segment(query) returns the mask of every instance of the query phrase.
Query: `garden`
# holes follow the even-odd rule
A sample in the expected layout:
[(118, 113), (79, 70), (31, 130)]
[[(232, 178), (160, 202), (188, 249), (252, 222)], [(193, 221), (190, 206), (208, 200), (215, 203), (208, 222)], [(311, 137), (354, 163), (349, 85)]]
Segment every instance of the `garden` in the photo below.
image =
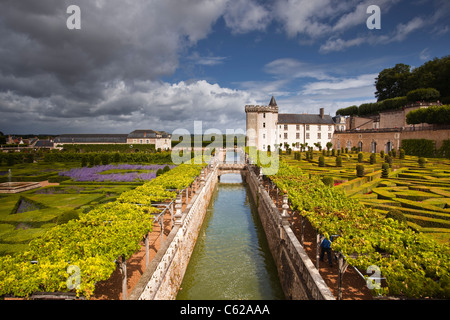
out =
[(300, 168), (309, 175), (318, 176), (327, 184), (331, 184), (337, 188), (345, 191), (347, 195), (383, 214), (395, 215), (399, 219), (403, 220), (414, 230), (420, 231), (439, 242), (447, 244), (450, 242), (450, 160), (442, 158), (423, 158), (406, 155), (402, 152), (378, 153), (365, 153), (354, 151), (333, 150), (323, 152), (313, 151), (312, 160), (309, 152), (281, 156), (290, 165)]
[[(11, 166), (0, 166), (0, 176), (5, 181), (49, 181), (46, 186), (16, 194), (0, 194), (0, 256), (22, 252), (27, 249), (30, 241), (41, 236), (51, 228), (66, 223), (70, 220), (79, 218), (79, 216), (92, 210), (99, 205), (114, 201), (123, 193), (134, 189), (145, 182), (152, 180), (176, 166), (172, 164), (118, 164), (97, 165), (81, 167), (79, 162), (57, 162), (40, 161), (33, 163), (18, 163)], [(7, 176), (10, 168), (11, 176)]]
[(365, 271), (371, 264), (379, 267), (387, 285), (375, 290), (375, 294), (413, 298), (448, 298), (450, 294), (450, 275), (449, 226), (450, 159), (430, 158), (426, 159), (407, 155), (402, 152), (395, 152), (375, 154), (344, 150), (309, 151), (300, 153), (283, 154), (280, 159), (280, 169), (276, 175), (270, 177), (280, 190), (287, 192), (292, 211), (301, 216), (306, 217), (315, 230), (326, 237), (337, 236), (332, 245), (333, 251), (342, 253), (349, 264)]
[[(0, 295), (12, 295), (16, 297), (25, 297), (35, 292), (59, 292), (70, 291), (67, 269), (71, 266), (78, 266), (83, 272), (80, 286), (76, 287), (76, 294), (89, 298), (93, 293), (97, 282), (108, 279), (115, 270), (117, 259), (127, 259), (140, 247), (143, 237), (152, 231), (154, 215), (161, 211), (151, 204), (174, 200), (178, 191), (193, 183), (204, 165), (190, 164), (183, 164), (176, 166), (172, 164), (110, 164), (81, 167), (79, 162), (50, 163), (48, 159), (44, 163), (18, 164), (12, 167), (11, 180), (31, 178), (39, 176), (44, 172), (48, 175), (49, 181), (59, 181), (59, 183), (13, 195), (1, 195), (0, 220), (0, 246), (1, 250), (0, 265)], [(4, 172), (9, 169), (4, 166), (0, 170)]]

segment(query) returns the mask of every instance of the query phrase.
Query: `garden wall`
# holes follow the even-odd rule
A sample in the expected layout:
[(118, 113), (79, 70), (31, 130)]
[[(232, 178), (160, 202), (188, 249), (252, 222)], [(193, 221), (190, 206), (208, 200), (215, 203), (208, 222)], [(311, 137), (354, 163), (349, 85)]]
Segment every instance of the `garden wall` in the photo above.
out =
[(251, 167), (246, 173), (246, 181), (248, 184), (253, 198), (257, 206), (259, 215), (265, 232), (268, 243), (278, 271), (278, 275), (286, 298), (294, 300), (335, 300), (333, 295), (304, 249), (295, 235), (289, 224), (282, 221), (280, 212), (278, 210)]
[(199, 189), (183, 212), (179, 226), (175, 224), (163, 245), (152, 260), (130, 295), (128, 300), (174, 300), (181, 284), (193, 250), (206, 213), (207, 208), (218, 180), (217, 170), (217, 166), (210, 170), (205, 180), (205, 185)]

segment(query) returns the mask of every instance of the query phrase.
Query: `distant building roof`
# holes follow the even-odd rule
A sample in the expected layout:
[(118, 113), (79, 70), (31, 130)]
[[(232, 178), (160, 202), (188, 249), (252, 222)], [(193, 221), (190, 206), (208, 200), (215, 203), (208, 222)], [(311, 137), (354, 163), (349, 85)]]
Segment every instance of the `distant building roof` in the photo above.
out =
[(170, 138), (171, 136), (167, 133), (164, 131), (158, 131), (152, 130), (148, 129), (150, 130), (136, 130), (127, 135), (128, 138)]
[(55, 143), (123, 143), (123, 144), (127, 143), (127, 134), (63, 134), (55, 138)]
[(35, 143), (34, 147), (43, 148), (43, 147), (52, 148), (54, 147), (54, 143), (52, 141), (48, 140), (39, 140)]
[(278, 114), (278, 124), (327, 124), (331, 125), (335, 123), (330, 115), (323, 115), (323, 119), (319, 114)]

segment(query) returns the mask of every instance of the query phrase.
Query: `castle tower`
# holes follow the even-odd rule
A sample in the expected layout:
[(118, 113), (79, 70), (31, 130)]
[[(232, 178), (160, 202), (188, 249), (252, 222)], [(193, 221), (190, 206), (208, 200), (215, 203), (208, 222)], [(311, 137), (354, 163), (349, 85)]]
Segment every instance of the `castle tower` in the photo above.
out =
[(274, 150), (274, 145), (278, 143), (277, 134), (278, 107), (273, 95), (268, 106), (250, 105), (245, 105), (247, 138), (246, 145), (249, 146), (254, 146), (259, 150), (267, 151), (268, 150)]

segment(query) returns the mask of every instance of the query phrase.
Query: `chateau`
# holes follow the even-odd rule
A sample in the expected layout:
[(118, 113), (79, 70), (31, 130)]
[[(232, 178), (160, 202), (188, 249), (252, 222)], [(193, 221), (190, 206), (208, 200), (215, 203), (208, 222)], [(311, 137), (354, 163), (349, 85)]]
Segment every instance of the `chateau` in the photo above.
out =
[[(332, 140), (336, 124), (334, 119), (329, 115), (324, 115), (324, 108), (321, 108), (319, 114), (288, 114), (278, 113), (279, 109), (273, 95), (268, 106), (250, 105), (245, 105), (247, 136), (246, 146), (255, 146), (258, 150), (269, 151), (280, 147), (286, 150), (286, 144), (294, 150), (300, 150), (301, 145), (305, 145), (308, 147), (314, 147), (319, 143), (323, 147)], [(345, 130), (345, 123), (339, 119), (338, 130)]]

